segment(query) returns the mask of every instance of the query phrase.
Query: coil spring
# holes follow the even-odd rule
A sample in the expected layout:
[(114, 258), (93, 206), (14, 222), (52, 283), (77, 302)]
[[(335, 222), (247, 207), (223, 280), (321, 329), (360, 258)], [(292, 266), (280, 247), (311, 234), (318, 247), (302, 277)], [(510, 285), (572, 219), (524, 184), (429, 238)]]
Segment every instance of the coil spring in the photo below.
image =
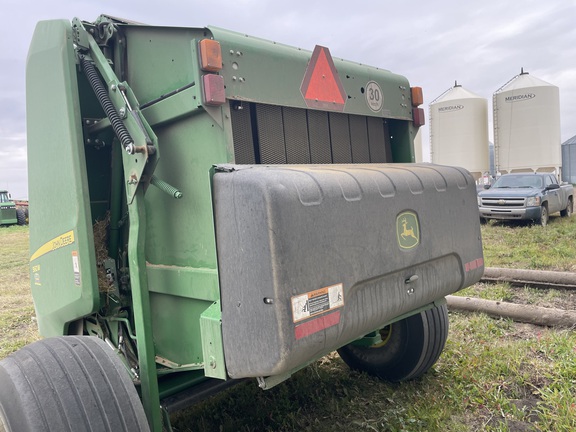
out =
[(86, 57), (82, 56), (80, 61), (83, 69), (95, 94), (111, 124), (114, 131), (124, 148), (128, 147), (133, 141), (128, 131), (124, 125), (109, 97), (106, 89), (103, 85), (94, 66)]

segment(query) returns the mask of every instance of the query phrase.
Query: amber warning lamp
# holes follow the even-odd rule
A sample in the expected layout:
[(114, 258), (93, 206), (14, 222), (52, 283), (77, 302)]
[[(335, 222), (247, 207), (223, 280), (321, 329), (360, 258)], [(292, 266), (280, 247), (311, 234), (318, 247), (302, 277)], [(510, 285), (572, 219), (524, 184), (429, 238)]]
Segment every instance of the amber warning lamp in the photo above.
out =
[(413, 122), (416, 127), (424, 126), (425, 122), (425, 117), (424, 110), (418, 107), (423, 103), (423, 93), (421, 87), (411, 87), (411, 102), (412, 106)]
[(222, 68), (222, 56), (220, 44), (219, 42), (212, 39), (205, 39), (199, 42), (199, 51), (200, 55), (201, 69), (208, 72), (219, 72)]

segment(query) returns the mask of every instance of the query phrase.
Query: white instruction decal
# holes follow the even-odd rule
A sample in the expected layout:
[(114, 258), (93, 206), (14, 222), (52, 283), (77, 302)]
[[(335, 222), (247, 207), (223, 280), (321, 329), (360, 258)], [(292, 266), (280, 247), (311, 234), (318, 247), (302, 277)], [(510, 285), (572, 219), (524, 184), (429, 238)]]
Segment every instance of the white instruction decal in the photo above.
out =
[(80, 286), (81, 284), (81, 280), (80, 269), (78, 253), (77, 251), (72, 251), (72, 258), (74, 277), (74, 281), (75, 285)]
[(343, 285), (340, 283), (303, 294), (291, 297), (293, 317), (293, 322), (297, 322), (313, 316), (315, 316), (343, 306), (344, 302)]

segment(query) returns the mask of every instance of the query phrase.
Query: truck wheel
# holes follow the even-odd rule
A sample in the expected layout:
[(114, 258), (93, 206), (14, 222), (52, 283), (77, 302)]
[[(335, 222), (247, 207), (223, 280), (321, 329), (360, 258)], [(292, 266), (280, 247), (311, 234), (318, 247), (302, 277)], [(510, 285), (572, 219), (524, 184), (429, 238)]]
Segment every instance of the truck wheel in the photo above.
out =
[(25, 225), (26, 223), (26, 216), (24, 210), (20, 208), (17, 208), (16, 210), (17, 222), (18, 225)]
[(38, 341), (27, 346), (0, 361), (0, 431), (6, 432), (23, 431), (91, 431), (100, 430), (123, 431), (149, 431), (147, 420), (136, 390), (121, 360), (104, 341), (91, 336), (66, 336)]
[(386, 380), (397, 382), (418, 378), (428, 371), (438, 359), (445, 345), (448, 333), (448, 312), (446, 304), (427, 310), (394, 323), (380, 330), (382, 342), (368, 347), (357, 345), (353, 342), (339, 349), (338, 353), (347, 365), (353, 369), (362, 371)]
[(573, 210), (573, 202), (572, 198), (569, 198), (568, 201), (567, 205), (565, 209), (560, 211), (561, 216), (564, 217), (571, 217)]
[(545, 226), (548, 224), (549, 216), (547, 207), (545, 204), (541, 206), (541, 213), (540, 217), (538, 221), (540, 225), (544, 227)]

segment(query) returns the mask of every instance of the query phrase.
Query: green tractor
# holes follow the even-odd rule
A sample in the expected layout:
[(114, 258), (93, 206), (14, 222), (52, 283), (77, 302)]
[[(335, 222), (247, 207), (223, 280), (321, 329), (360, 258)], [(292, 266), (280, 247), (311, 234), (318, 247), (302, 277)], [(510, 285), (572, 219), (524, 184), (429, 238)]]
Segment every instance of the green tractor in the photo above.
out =
[(26, 224), (27, 216), (27, 209), (17, 205), (15, 201), (13, 201), (9, 192), (5, 190), (0, 190), (0, 226), (5, 225), (14, 225), (12, 224), (24, 225)]

